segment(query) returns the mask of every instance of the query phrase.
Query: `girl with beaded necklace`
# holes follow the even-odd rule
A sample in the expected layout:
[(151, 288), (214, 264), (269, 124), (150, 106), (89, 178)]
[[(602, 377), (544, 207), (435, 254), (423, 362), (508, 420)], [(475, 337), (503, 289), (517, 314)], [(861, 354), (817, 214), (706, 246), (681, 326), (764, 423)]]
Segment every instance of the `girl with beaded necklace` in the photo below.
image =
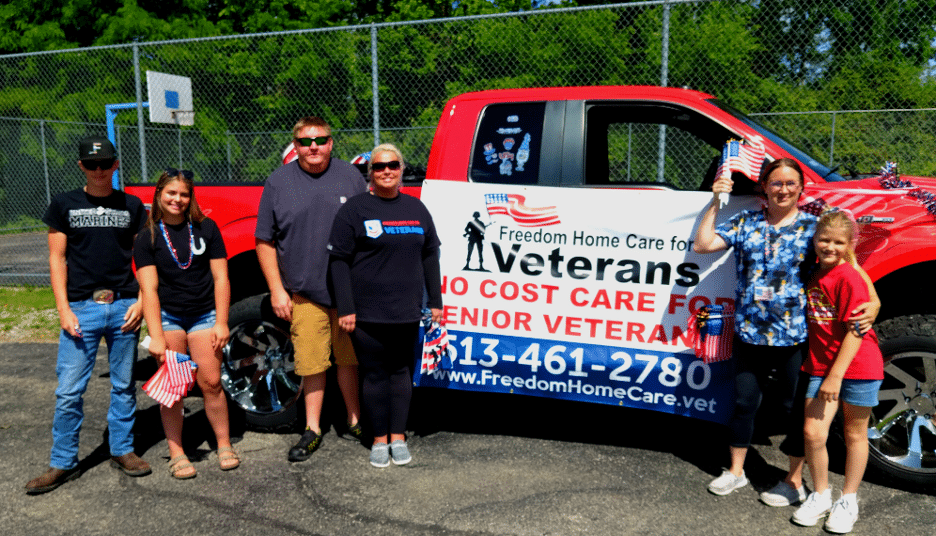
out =
[[(229, 338), (228, 323), (230, 288), (227, 273), (226, 252), (221, 234), (216, 224), (202, 213), (195, 199), (192, 171), (171, 169), (162, 173), (157, 183), (150, 213), (145, 227), (135, 239), (134, 255), (142, 296), (144, 314), (151, 339), (148, 351), (162, 364), (167, 349), (190, 354), (197, 367), (196, 380), (203, 394), (205, 411), (216, 437), (219, 465), (222, 470), (235, 469), (241, 463), (230, 442), (227, 402), (221, 384), (221, 350)], [(197, 476), (197, 470), (188, 459), (182, 445), (183, 399), (169, 407), (159, 406), (170, 454), (169, 471), (174, 478), (187, 479)]]

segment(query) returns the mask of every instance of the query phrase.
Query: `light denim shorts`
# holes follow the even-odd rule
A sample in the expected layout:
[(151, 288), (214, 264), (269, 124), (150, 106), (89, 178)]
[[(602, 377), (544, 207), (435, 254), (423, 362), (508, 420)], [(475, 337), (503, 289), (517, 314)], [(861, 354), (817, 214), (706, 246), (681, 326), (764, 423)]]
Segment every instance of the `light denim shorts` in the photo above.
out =
[[(883, 380), (865, 380), (843, 379), (839, 397), (840, 400), (853, 406), (866, 407), (875, 407), (878, 403), (878, 392), (882, 384)], [(817, 398), (822, 383), (826, 377), (814, 376), (810, 376), (809, 382), (806, 394), (806, 398)]]
[(216, 312), (213, 308), (212, 310), (203, 314), (194, 316), (187, 316), (175, 315), (162, 310), (161, 315), (162, 328), (164, 332), (180, 330), (190, 333), (202, 330), (210, 329), (216, 322)]

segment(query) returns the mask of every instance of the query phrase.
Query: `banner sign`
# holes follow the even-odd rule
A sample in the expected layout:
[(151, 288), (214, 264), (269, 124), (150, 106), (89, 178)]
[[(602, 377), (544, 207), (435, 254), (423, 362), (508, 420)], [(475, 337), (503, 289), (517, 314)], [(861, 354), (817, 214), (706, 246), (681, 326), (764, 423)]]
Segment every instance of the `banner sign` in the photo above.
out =
[[(581, 189), (536, 187), (426, 180), (420, 198), (430, 210), (442, 243), (441, 258), (445, 323), (448, 328), (454, 369), (414, 375), (415, 385), (465, 390), (522, 394), (648, 409), (725, 423), (733, 406), (732, 360), (707, 364), (695, 357), (686, 322), (699, 307), (709, 304), (734, 305), (736, 275), (732, 252), (704, 255), (692, 253), (692, 241), (700, 214), (712, 200), (712, 193), (646, 189)], [(720, 221), (745, 208), (757, 208), (758, 200), (735, 195), (721, 212)]]

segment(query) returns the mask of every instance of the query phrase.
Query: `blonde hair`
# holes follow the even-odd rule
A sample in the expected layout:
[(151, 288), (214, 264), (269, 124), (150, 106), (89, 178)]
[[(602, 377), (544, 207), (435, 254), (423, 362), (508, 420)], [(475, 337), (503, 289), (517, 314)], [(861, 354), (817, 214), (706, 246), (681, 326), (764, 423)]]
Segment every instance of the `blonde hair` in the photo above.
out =
[(367, 176), (369, 185), (372, 187), (372, 176), (373, 172), (372, 165), (374, 157), (379, 153), (384, 152), (388, 152), (393, 153), (400, 162), (401, 170), (401, 175), (405, 169), (405, 162), (401, 151), (394, 145), (390, 143), (383, 143), (373, 148), (370, 154), (370, 158), (368, 158), (367, 167)]
[(855, 253), (855, 246), (859, 236), (859, 232), (857, 222), (849, 211), (836, 208), (837, 207), (830, 207), (822, 212), (818, 220), (816, 228), (816, 234), (825, 229), (840, 229), (845, 233), (848, 239), (848, 245), (845, 254), (845, 260), (853, 266), (858, 266)]
[(299, 119), (293, 128), (293, 138), (297, 139), (302, 129), (309, 127), (317, 127), (325, 130), (327, 136), (331, 136), (332, 133), (330, 125), (322, 118), (315, 116), (306, 116)]
[(390, 152), (394, 154), (400, 162), (401, 166), (401, 169), (405, 167), (405, 162), (401, 152), (394, 144), (388, 143), (382, 143), (371, 150), (369, 160), (368, 158), (367, 167), (368, 175), (370, 175), (372, 171), (372, 162), (375, 155), (381, 152)]

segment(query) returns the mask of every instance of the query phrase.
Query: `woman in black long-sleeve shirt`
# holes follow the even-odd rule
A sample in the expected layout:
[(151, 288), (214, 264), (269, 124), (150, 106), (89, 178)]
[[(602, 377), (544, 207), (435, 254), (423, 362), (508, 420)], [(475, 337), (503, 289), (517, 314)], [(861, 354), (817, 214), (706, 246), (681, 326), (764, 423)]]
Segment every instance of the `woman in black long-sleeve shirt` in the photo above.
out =
[(376, 467), (387, 467), (391, 460), (399, 466), (412, 460), (404, 437), (412, 391), (411, 369), (418, 332), (424, 287), (428, 296), (433, 322), (441, 319), (441, 279), (438, 252), (440, 243), (431, 217), (425, 206), (416, 198), (400, 193), (404, 163), (400, 151), (392, 144), (382, 144), (373, 149), (368, 166), (370, 192), (350, 198), (337, 213), (329, 241), (331, 276), (337, 304), (340, 327), (350, 333), (363, 378), (362, 399), (374, 436), (369, 462)]

